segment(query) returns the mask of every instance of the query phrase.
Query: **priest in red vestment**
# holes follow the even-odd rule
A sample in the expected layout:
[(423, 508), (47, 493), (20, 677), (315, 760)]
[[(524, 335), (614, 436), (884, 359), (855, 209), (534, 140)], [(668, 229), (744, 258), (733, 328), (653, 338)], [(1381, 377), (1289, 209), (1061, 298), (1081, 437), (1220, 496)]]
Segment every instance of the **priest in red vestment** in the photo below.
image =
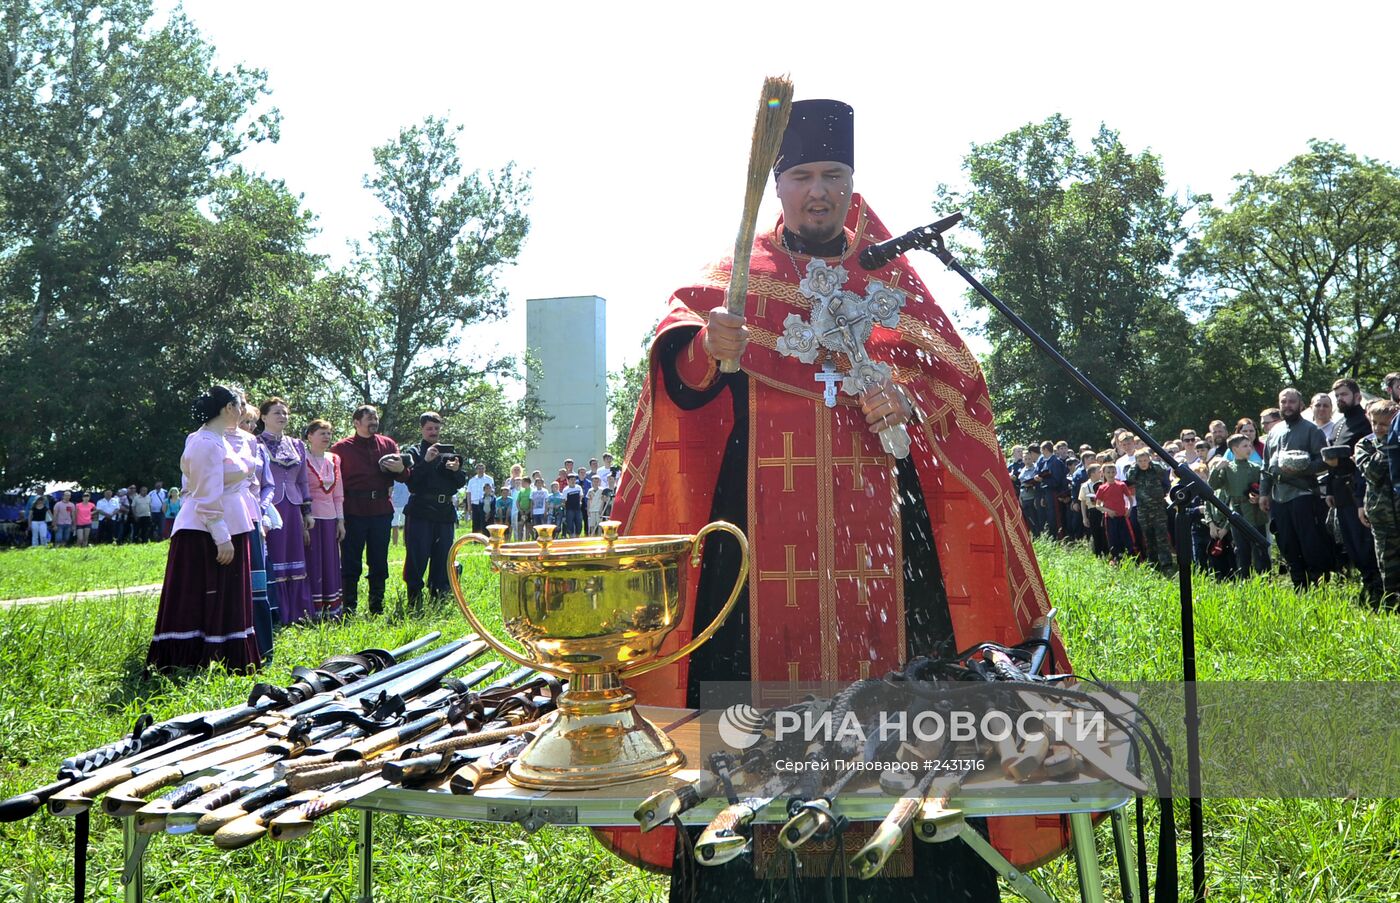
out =
[[(696, 706), (703, 681), (851, 681), (899, 668), (914, 655), (946, 655), (984, 640), (1014, 645), (1049, 605), (1014, 490), (999, 452), (988, 393), (979, 365), (903, 256), (870, 273), (856, 263), (861, 249), (891, 236), (870, 208), (853, 190), (853, 112), (843, 102), (815, 100), (796, 102), (774, 173), (783, 217), (754, 241), (744, 318), (723, 310), (732, 261), (720, 261), (696, 284), (676, 291), (651, 347), (649, 373), (631, 432), (612, 512), (627, 534), (694, 532), (710, 520), (726, 519), (746, 531), (752, 550), (745, 596), (718, 634), (686, 660), (631, 681), (641, 703)], [(815, 258), (833, 269), (844, 290), (861, 297), (884, 287), (904, 293), (903, 308), (874, 326), (864, 347), (887, 376), (856, 393), (827, 391), (824, 373), (847, 373), (853, 362), (842, 353), (804, 362), (782, 341), (788, 326), (809, 319), (814, 301), (807, 269)], [(885, 899), (996, 899), (995, 875), (962, 844), (910, 843), (916, 878), (860, 883), (862, 895), (877, 891)], [(685, 622), (668, 638), (667, 652), (709, 622), (728, 594), (739, 563), (733, 541), (711, 536)], [(1064, 850), (1069, 833), (1059, 817), (992, 819), (990, 839), (1017, 866), (1030, 867)], [(658, 830), (645, 836), (613, 831), (606, 836), (626, 856), (655, 864), (670, 862), (672, 834)], [(753, 865), (742, 859), (719, 868), (698, 868), (703, 899), (753, 880)], [(902, 425), (910, 437), (910, 453), (898, 459), (883, 451), (878, 431)], [(738, 356), (742, 370), (725, 375), (718, 362)], [(1054, 650), (1061, 670), (1069, 665), (1056, 636)]]

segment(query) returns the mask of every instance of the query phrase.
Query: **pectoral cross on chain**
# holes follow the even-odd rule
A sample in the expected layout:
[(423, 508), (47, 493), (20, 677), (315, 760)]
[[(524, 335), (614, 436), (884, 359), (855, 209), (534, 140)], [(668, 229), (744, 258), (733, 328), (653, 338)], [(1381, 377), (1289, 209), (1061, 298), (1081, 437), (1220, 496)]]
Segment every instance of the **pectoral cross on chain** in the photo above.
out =
[(823, 396), (823, 401), (828, 408), (835, 408), (837, 401), (837, 383), (842, 381), (845, 377), (837, 371), (830, 361), (825, 361), (821, 371), (814, 375), (814, 381), (824, 383)]

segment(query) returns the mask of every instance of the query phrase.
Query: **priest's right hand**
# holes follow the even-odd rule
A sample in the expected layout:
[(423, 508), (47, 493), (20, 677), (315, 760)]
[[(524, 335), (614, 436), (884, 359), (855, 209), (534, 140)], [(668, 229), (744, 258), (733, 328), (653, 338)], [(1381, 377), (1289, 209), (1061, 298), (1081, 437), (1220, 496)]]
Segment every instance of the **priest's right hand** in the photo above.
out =
[(739, 361), (749, 341), (749, 330), (745, 324), (745, 318), (741, 315), (731, 313), (721, 306), (712, 309), (709, 313), (708, 324), (702, 328), (700, 335), (706, 354), (718, 361), (730, 360)]
[(235, 552), (234, 547), (231, 541), (218, 543), (216, 547), (216, 562), (220, 565), (228, 565), (233, 561)]

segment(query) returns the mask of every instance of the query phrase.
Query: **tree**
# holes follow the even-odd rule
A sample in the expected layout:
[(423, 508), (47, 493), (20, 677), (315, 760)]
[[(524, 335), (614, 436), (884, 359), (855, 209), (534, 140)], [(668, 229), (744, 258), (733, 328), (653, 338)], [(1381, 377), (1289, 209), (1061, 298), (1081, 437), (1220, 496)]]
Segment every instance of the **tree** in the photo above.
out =
[[(1177, 303), (1181, 290), (1170, 269), (1174, 246), (1185, 239), (1185, 206), (1167, 192), (1160, 159), (1147, 152), (1132, 155), (1115, 132), (1102, 126), (1085, 153), (1074, 146), (1067, 118), (1057, 115), (973, 148), (964, 161), (970, 187), (963, 193), (940, 187), (935, 209), (962, 208), (979, 241), (978, 247), (959, 249), (970, 269), (1095, 382), (1140, 418), (1157, 422), (1176, 413), (1158, 386), (1183, 365), (1182, 351), (1191, 337), (1191, 325)], [(1110, 425), (1108, 417), (1066, 378), (1056, 365), (996, 313), (991, 313), (983, 330), (993, 349), (984, 364), (1000, 428), (1019, 439), (1103, 437)], [(985, 310), (986, 302), (970, 294), (973, 305)]]
[(647, 332), (641, 344), (642, 356), (638, 361), (610, 373), (608, 377), (608, 398), (609, 422), (613, 436), (608, 449), (614, 456), (616, 462), (620, 464), (627, 447), (634, 418), (639, 405), (644, 382), (648, 374), (650, 358), (650, 345), (660, 324), (659, 319)]
[(648, 372), (649, 361), (646, 356), (611, 373), (608, 378), (608, 402), (610, 427), (613, 435), (608, 450), (620, 464), (627, 447), (634, 418), (640, 403), (643, 384)]
[(226, 72), (213, 66), (214, 50), (179, 11), (156, 28), (149, 2), (66, 0), (50, 4), (8, 3), (0, 35), (0, 276), (0, 391), (16, 413), (0, 438), (0, 478), (6, 486), (31, 478), (72, 479), (96, 485), (174, 476), (191, 399), (213, 380), (296, 379), (307, 370), (306, 347), (315, 338), (309, 288), (318, 260), (304, 250), (313, 221), (284, 186), (238, 169), (235, 158), (251, 142), (276, 139), (278, 115), (257, 105), (266, 92), (263, 73), (238, 66)]
[(356, 398), (380, 406), (382, 431), (405, 439), (415, 432), (411, 418), (419, 408), (443, 408), (466, 387), (480, 387), (488, 376), (519, 373), (517, 362), (510, 357), (482, 360), (467, 357), (464, 329), (502, 317), (507, 310), (507, 296), (496, 280), (504, 267), (514, 262), (528, 230), (529, 177), (508, 164), (498, 172), (463, 174), (455, 137), (461, 130), (431, 116), (374, 150), (375, 170), (364, 182), (383, 206), (386, 214), (348, 268), (324, 278), (318, 289), (337, 311), (331, 328), (338, 340), (323, 360)]
[(1185, 263), (1190, 272), (1209, 281), (1202, 301), (1213, 319), (1255, 325), (1247, 353), (1274, 361), (1287, 382), (1305, 391), (1329, 388), (1334, 379), (1345, 375), (1374, 385), (1400, 354), (1400, 169), (1350, 153), (1341, 144), (1313, 140), (1306, 151), (1272, 173), (1240, 175), (1228, 209), (1207, 206), (1203, 211), (1203, 234), (1190, 246)]

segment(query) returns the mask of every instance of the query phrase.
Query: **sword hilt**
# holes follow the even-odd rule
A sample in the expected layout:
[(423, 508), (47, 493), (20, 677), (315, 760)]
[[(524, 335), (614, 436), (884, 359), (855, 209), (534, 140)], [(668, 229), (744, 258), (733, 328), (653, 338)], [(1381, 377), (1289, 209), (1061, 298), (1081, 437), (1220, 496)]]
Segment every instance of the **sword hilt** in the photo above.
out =
[(701, 771), (695, 780), (676, 787), (664, 789), (653, 794), (643, 801), (634, 812), (634, 818), (639, 822), (642, 832), (646, 832), (665, 822), (686, 812), (708, 799), (718, 787), (719, 779), (710, 771)]
[(214, 842), (219, 848), (228, 850), (242, 848), (254, 842), (267, 833), (267, 826), (254, 814), (248, 814), (235, 819), (222, 826), (214, 834)]
[(90, 809), (97, 795), (130, 779), (133, 775), (129, 768), (115, 767), (111, 770), (100, 771), (56, 794), (48, 800), (48, 806), (51, 814), (62, 817), (76, 816)]
[(181, 780), (184, 776), (183, 770), (177, 766), (165, 766), (126, 781), (113, 788), (103, 800), (103, 810), (110, 816), (120, 818), (131, 816), (146, 804), (145, 797), (163, 787)]
[(201, 817), (195, 828), (200, 834), (215, 834), (234, 821), (265, 806), (278, 802), (290, 796), (292, 792), (285, 782), (277, 782), (257, 789), (222, 807), (213, 810)]
[(274, 773), (279, 779), (289, 777), (294, 774), (326, 767), (337, 763), (333, 753), (316, 754), (283, 761), (276, 766)]
[(836, 823), (830, 800), (819, 798), (801, 804), (779, 833), (779, 841), (785, 848), (795, 851), (814, 837), (829, 830)]
[(338, 762), (325, 767), (301, 771), (286, 777), (285, 784), (291, 791), (298, 792), (350, 779), (378, 769), (384, 764), (381, 760), (355, 760), (343, 762)]
[(384, 779), (392, 783), (401, 785), (425, 782), (435, 777), (440, 777), (449, 766), (452, 758), (450, 753), (442, 752), (418, 756), (384, 763), (381, 774)]
[(937, 839), (940, 831), (962, 821), (963, 817), (963, 810), (946, 808), (946, 800), (941, 798), (924, 800), (914, 818), (914, 834), (920, 841), (931, 842)]
[(303, 803), (275, 817), (270, 823), (269, 830), (273, 839), (277, 841), (287, 841), (299, 839), (310, 833), (317, 820), (348, 805), (349, 800), (343, 797), (333, 796), (323, 796)]
[(889, 813), (876, 829), (870, 840), (850, 859), (850, 865), (860, 879), (870, 879), (879, 873), (902, 841), (906, 830), (917, 812), (920, 800), (910, 797), (903, 797), (897, 801)]
[(544, 719), (537, 719), (523, 723), (494, 730), (460, 734), (445, 738), (439, 741), (428, 743), (414, 749), (414, 757), (453, 752), (462, 749), (496, 743), (526, 733), (538, 730)]
[(744, 852), (749, 843), (749, 838), (739, 833), (752, 822), (756, 814), (754, 808), (746, 802), (728, 805), (717, 815), (704, 830), (695, 844), (694, 853), (696, 861), (703, 865), (720, 865), (732, 860)]
[(289, 798), (274, 801), (243, 817), (233, 820), (218, 830), (214, 836), (214, 843), (222, 849), (238, 849), (248, 845), (268, 833), (268, 824), (275, 817), (305, 801), (305, 799)]
[(222, 786), (226, 783), (225, 779), (219, 776), (211, 776), (186, 782), (145, 807), (142, 811), (158, 804), (162, 804), (169, 809), (177, 809), (189, 804), (205, 794)]

